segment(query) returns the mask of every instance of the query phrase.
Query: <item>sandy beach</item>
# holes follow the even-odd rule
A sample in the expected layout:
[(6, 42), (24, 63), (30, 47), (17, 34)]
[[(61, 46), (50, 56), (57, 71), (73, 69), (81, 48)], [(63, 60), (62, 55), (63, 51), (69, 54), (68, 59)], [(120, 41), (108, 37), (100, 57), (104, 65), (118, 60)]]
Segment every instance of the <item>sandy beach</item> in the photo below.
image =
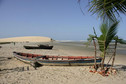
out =
[(125, 34), (126, 26), (126, 0), (0, 0), (0, 84), (126, 84), (126, 32)]
[(40, 42), (36, 43), (34, 42), (30, 43), (17, 43), (14, 45), (13, 43), (9, 44), (1, 44), (2, 48), (0, 48), (0, 84), (126, 84), (126, 55), (125, 50), (126, 52), (126, 46), (123, 46), (119, 45), (119, 47), (117, 49), (117, 53), (116, 57), (115, 66), (114, 67), (118, 70), (116, 75), (112, 74), (107, 77), (104, 77), (96, 73), (93, 73), (89, 72), (89, 66), (44, 66), (37, 68), (37, 70), (34, 69), (31, 65), (23, 63), (15, 58), (14, 57), (12, 52), (15, 51), (28, 53), (43, 54), (47, 55), (70, 56), (94, 56), (94, 52), (93, 47), (90, 47), (90, 45), (87, 49), (86, 46), (82, 43), (84, 42), (56, 42), (52, 43), (54, 46), (55, 47), (51, 50), (38, 49), (32, 50), (28, 50), (23, 47), (24, 45), (35, 44), (40, 44)]

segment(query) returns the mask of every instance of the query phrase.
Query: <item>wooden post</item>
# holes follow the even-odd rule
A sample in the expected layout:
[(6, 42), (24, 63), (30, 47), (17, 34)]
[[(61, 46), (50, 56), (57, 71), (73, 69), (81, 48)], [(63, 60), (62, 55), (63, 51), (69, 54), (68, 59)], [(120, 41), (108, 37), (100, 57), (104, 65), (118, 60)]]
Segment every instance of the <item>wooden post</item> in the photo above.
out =
[(95, 39), (93, 37), (93, 42), (95, 50), (95, 56), (94, 61), (95, 71), (97, 69), (96, 64), (96, 54), (97, 54), (96, 50), (96, 46)]
[(117, 44), (117, 40), (115, 40), (115, 47), (114, 54), (112, 62), (112, 67), (113, 67), (115, 59), (116, 51)]

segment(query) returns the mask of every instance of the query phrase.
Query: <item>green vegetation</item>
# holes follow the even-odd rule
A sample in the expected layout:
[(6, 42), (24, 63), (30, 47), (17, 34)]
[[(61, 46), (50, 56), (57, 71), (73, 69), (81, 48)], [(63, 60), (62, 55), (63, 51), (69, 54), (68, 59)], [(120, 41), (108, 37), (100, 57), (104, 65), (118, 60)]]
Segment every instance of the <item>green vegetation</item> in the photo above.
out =
[[(93, 27), (94, 33), (94, 35), (92, 35), (90, 34), (88, 39), (88, 43), (91, 43), (93, 39), (93, 43), (95, 38), (98, 42), (100, 52), (101, 50), (101, 55), (103, 58), (102, 62), (101, 66), (102, 64), (102, 69), (104, 69), (104, 65), (105, 55), (107, 53), (105, 53), (107, 49), (108, 48), (111, 41), (114, 40), (117, 42), (121, 43), (126, 44), (126, 40), (125, 42), (124, 40), (119, 38), (116, 34), (117, 34), (117, 27), (119, 23), (118, 19), (116, 18), (119, 17), (120, 17), (120, 13), (126, 14), (126, 0), (88, 0), (89, 4), (88, 3), (89, 9), (87, 10), (93, 14), (97, 14), (97, 16), (101, 18), (103, 23), (102, 24), (100, 28), (101, 34), (99, 37), (97, 35), (94, 28)], [(81, 1), (82, 0), (78, 0), (79, 4)], [(96, 45), (95, 46), (96, 48)], [(96, 61), (96, 58), (95, 59)]]
[[(113, 54), (107, 64), (110, 62), (111, 58), (113, 58), (112, 63), (112, 67), (114, 64), (115, 59), (116, 51), (117, 42), (122, 44), (126, 44), (126, 41), (122, 39), (121, 39), (116, 35), (117, 33), (117, 27), (119, 23), (120, 17), (121, 12), (122, 14), (126, 14), (126, 0), (88, 0), (88, 3), (89, 9), (87, 10), (93, 14), (91, 15), (95, 14), (99, 17), (97, 18), (101, 18), (102, 25), (100, 27), (101, 34), (99, 37), (96, 33), (95, 29), (93, 27), (94, 33), (94, 35), (91, 35), (90, 33), (88, 40), (87, 38), (88, 42), (85, 44), (89, 44), (88, 45), (93, 41), (94, 46), (95, 50), (95, 54), (94, 65), (95, 71), (93, 72), (96, 72), (98, 68), (98, 66), (96, 64), (96, 43), (95, 41), (96, 39), (99, 47), (100, 53), (101, 51), (100, 56), (102, 57), (101, 70), (100, 74), (104, 75), (103, 76), (107, 75), (108, 67), (104, 68), (104, 63), (107, 49), (108, 50), (110, 49), (108, 48), (112, 45), (108, 45), (114, 40), (115, 41)], [(80, 5), (81, 1), (82, 0), (78, 0), (79, 4)], [(84, 13), (81, 8), (81, 6), (80, 8), (82, 13)], [(111, 71), (112, 73), (112, 70)]]
[[(88, 6), (89, 4), (89, 12), (91, 12), (93, 14), (97, 14), (97, 16), (104, 20), (108, 20), (109, 19), (113, 21), (113, 22), (117, 21), (117, 18), (120, 17), (120, 13), (126, 14), (126, 0), (88, 0), (89, 2)], [(79, 4), (81, 0), (78, 0)]]
[(96, 39), (98, 41), (99, 49), (101, 52), (101, 57), (103, 58), (101, 66), (102, 66), (102, 69), (104, 69), (104, 64), (105, 56), (106, 52), (105, 54), (106, 50), (109, 48), (109, 44), (113, 41), (111, 40), (115, 40), (119, 43), (121, 43), (126, 44), (126, 40), (125, 42), (124, 40), (119, 38), (116, 34), (117, 34), (117, 30), (118, 26), (117, 28), (119, 22), (117, 22), (113, 23), (109, 24), (111, 23), (107, 24), (109, 23), (103, 23), (100, 27), (101, 35), (99, 36), (97, 35), (94, 28), (93, 27), (94, 31), (94, 35), (92, 35), (90, 34), (88, 39), (87, 39), (89, 44), (90, 43), (91, 43), (93, 39)]

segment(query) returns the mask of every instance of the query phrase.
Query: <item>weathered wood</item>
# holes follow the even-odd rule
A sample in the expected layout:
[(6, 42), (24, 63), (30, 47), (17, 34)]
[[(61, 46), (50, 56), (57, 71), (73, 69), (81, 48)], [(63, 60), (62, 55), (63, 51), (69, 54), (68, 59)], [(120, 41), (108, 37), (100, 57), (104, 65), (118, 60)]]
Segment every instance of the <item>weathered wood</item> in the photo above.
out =
[(97, 69), (96, 62), (96, 54), (97, 54), (96, 50), (96, 46), (95, 39), (93, 37), (93, 42), (95, 50), (94, 52), (95, 52), (94, 64), (95, 68), (96, 69)]
[[(32, 64), (30, 63), (35, 63), (36, 62), (42, 65), (67, 65), (65, 66), (76, 65), (74, 66), (79, 65), (93, 65), (94, 63), (94, 56), (56, 56), (42, 55), (33, 54), (25, 53), (17, 52), (13, 52), (15, 57), (20, 60), (24, 62), (28, 63)], [(101, 63), (102, 58), (100, 57), (96, 57), (96, 61), (97, 63)]]

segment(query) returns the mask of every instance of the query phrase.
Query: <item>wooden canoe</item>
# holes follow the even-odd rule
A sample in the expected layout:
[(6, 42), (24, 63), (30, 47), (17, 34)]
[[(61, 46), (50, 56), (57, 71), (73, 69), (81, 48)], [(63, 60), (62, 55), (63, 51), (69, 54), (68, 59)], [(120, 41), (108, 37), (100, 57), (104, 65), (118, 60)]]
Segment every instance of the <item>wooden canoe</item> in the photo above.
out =
[(24, 46), (25, 49), (42, 49), (38, 46)]
[[(42, 65), (46, 65), (57, 66), (76, 66), (89, 65), (93, 65), (94, 63), (94, 56), (85, 56), (87, 57), (83, 56), (57, 56), (43, 55), (33, 54), (25, 53), (17, 52), (13, 52), (15, 57), (20, 60), (28, 63), (35, 62), (36, 62)], [(102, 58), (101, 57), (97, 57), (96, 61), (98, 65), (99, 63), (100, 65)]]
[(13, 52), (15, 58), (17, 58), (17, 59), (26, 63), (32, 63), (36, 62), (36, 57), (38, 57), (42, 55), (38, 55), (27, 53), (17, 52)]
[(43, 44), (37, 46), (41, 47), (39, 48), (46, 49), (52, 49), (54, 47), (51, 45), (46, 44), (48, 45), (41, 45)]
[(25, 49), (52, 49), (53, 47), (54, 46), (46, 45), (37, 45), (35, 46), (24, 46)]

